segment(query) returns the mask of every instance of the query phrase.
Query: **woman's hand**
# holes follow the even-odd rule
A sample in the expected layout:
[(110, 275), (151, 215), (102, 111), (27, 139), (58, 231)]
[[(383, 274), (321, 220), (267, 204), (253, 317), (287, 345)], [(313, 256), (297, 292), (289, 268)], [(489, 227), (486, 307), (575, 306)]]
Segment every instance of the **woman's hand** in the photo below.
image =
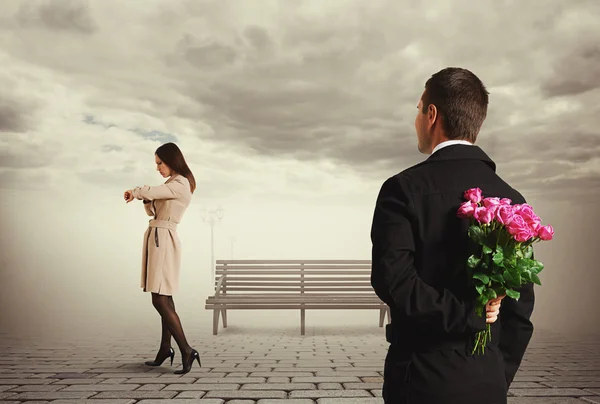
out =
[(131, 190), (126, 190), (124, 194), (124, 198), (126, 202), (127, 203), (128, 203), (134, 200), (133, 191)]

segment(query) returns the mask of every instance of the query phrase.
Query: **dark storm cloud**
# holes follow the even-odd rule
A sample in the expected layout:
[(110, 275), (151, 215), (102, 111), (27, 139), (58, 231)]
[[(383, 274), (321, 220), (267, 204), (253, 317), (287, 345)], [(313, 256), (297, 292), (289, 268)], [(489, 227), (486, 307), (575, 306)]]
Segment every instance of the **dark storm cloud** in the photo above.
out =
[[(560, 96), (571, 96), (596, 89), (600, 88), (600, 42), (593, 42), (585, 45), (578, 45), (576, 49), (570, 50), (554, 63), (552, 76), (541, 84), (541, 88), (544, 94), (549, 97)], [(600, 34), (593, 40), (598, 41), (600, 38)]]
[(2, 100), (0, 97), (0, 132), (25, 132), (28, 128), (26, 115), (23, 112), (17, 105), (10, 105), (2, 102)]
[(0, 149), (0, 167), (7, 168), (39, 168), (48, 166), (52, 163), (53, 159), (51, 150), (55, 149), (46, 143), (38, 144), (29, 142), (26, 140), (17, 138), (13, 138), (10, 143), (11, 147), (10, 149)]
[(86, 34), (94, 33), (97, 28), (95, 23), (86, 4), (80, 1), (56, 0), (51, 1), (37, 2), (33, 4), (30, 2), (23, 2), (16, 14), (17, 21), (24, 27), (40, 27), (60, 31), (69, 31)]

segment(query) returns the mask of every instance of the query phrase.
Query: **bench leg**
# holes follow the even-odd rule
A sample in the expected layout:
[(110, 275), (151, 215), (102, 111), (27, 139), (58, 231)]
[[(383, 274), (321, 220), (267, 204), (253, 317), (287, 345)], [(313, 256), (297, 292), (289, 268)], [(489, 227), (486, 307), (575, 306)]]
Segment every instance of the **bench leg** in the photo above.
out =
[(218, 331), (219, 318), (220, 314), (220, 309), (216, 308), (215, 307), (213, 314), (213, 335), (217, 335)]
[(386, 309), (380, 309), (379, 322), (379, 327), (383, 327), (385, 318), (387, 311)]
[(221, 312), (223, 324), (223, 328), (227, 328), (227, 313), (225, 308), (221, 309)]
[(387, 324), (391, 324), (391, 311), (389, 307), (389, 305), (386, 309), (387, 317)]
[(305, 309), (301, 309), (301, 335), (305, 335)]

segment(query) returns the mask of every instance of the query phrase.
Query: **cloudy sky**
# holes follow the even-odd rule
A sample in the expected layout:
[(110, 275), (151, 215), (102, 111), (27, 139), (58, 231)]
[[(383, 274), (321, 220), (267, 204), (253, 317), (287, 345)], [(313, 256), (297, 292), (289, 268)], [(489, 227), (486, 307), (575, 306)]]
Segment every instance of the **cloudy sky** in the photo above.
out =
[[(38, 316), (40, 326), (57, 321), (57, 310), (81, 319), (94, 307), (108, 319), (124, 304), (138, 313), (152, 312), (148, 297), (138, 290), (141, 243), (147, 219), (140, 203), (124, 204), (123, 191), (138, 185), (163, 183), (155, 171), (153, 150), (171, 140), (181, 147), (199, 185), (179, 230), (184, 250), (180, 299), (203, 312), (203, 300), (210, 291), (210, 227), (202, 220), (201, 209), (225, 208), (224, 220), (215, 226), (215, 258), (293, 258), (370, 259), (369, 232), (376, 195), (385, 179), (427, 157), (417, 151), (413, 120), (424, 83), (432, 74), (448, 66), (466, 67), (479, 76), (490, 91), (489, 112), (477, 142), (498, 164), (498, 173), (522, 192), (547, 223), (554, 224), (558, 234), (551, 246), (540, 246), (540, 257), (546, 264), (536, 317), (542, 326), (591, 331), (590, 320), (571, 313), (586, 309), (599, 283), (595, 229), (600, 221), (597, 210), (600, 194), (600, 3), (595, 0), (545, 1), (541, 8), (539, 2), (442, 0), (430, 2), (337, 0), (319, 1), (250, 0), (186, 1), (31, 1), (3, 0), (0, 27), (0, 180), (3, 223), (1, 269), (2, 300), (19, 308), (2, 313), (4, 323), (26, 327), (25, 315)], [(565, 294), (571, 303), (559, 303)]]

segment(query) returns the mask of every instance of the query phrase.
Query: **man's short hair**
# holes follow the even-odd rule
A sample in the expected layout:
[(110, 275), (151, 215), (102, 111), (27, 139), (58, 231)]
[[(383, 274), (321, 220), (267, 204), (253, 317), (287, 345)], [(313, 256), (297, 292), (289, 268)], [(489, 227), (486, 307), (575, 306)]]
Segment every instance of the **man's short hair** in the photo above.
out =
[(489, 93), (479, 78), (467, 69), (448, 67), (434, 74), (427, 80), (422, 98), (423, 103), (422, 113), (426, 113), (430, 104), (434, 104), (442, 120), (443, 127), (449, 139), (462, 139), (474, 143), (487, 114), (488, 97)]

